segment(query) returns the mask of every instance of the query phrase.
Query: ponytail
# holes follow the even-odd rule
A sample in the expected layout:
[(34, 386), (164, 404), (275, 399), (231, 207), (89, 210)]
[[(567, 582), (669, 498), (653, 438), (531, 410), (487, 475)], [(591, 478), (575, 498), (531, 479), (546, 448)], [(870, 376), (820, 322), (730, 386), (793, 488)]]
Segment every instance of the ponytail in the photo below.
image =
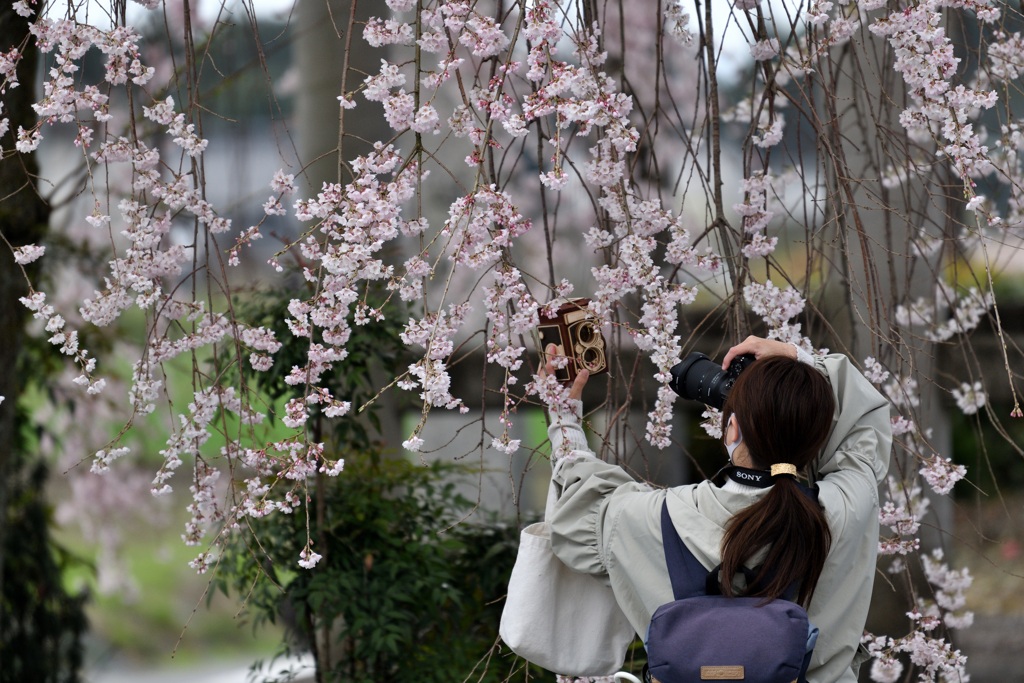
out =
[(803, 492), (791, 475), (775, 476), (773, 485), (765, 497), (734, 516), (730, 521), (723, 539), (721, 584), (723, 595), (736, 595), (731, 580), (760, 549), (767, 547), (768, 551), (760, 570), (745, 591), (745, 595), (772, 599), (784, 595), (791, 584), (798, 581), (797, 602), (807, 606), (816, 586), (831, 544), (831, 533), (821, 507)]
[[(773, 476), (773, 485), (763, 498), (734, 516), (727, 526), (722, 543), (722, 591), (724, 595), (736, 595), (732, 578), (760, 552), (766, 549), (767, 554), (761, 568), (744, 591), (745, 595), (774, 599), (783, 595), (794, 582), (798, 582), (797, 603), (809, 604), (831, 546), (831, 533), (821, 506), (804, 493), (791, 474)], [(740, 374), (723, 407), (723, 425), (735, 414), (750, 457), (755, 467), (766, 469), (775, 464), (788, 463), (801, 470), (815, 459), (828, 438), (835, 409), (834, 395), (827, 379), (813, 367), (788, 358), (775, 356), (758, 360)]]

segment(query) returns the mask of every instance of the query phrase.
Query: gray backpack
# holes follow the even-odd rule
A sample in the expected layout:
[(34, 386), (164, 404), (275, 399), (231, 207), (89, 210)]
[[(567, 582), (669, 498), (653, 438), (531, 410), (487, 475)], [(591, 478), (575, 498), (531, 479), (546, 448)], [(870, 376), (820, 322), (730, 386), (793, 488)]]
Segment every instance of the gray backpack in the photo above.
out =
[[(675, 600), (658, 608), (652, 618), (645, 642), (649, 662), (644, 670), (644, 680), (650, 683), (697, 683), (701, 681), (743, 681), (747, 683), (805, 683), (807, 670), (818, 633), (817, 628), (810, 624), (805, 609), (791, 600), (796, 594), (796, 583), (790, 586), (784, 598), (768, 600), (762, 597), (726, 597), (720, 594), (718, 567), (709, 572), (692, 554), (677, 533), (668, 512), (666, 502), (662, 511), (663, 544)], [(744, 568), (749, 581), (753, 573)], [(816, 500), (816, 490), (807, 490)]]

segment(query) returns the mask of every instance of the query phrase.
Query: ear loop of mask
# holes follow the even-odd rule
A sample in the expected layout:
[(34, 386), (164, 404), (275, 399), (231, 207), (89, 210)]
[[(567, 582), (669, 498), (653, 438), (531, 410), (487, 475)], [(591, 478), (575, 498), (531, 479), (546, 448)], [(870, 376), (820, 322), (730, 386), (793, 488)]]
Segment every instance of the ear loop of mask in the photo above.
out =
[[(733, 461), (733, 454), (742, 441), (742, 432), (741, 432), (737, 421), (736, 425), (737, 427), (738, 438), (734, 442), (724, 444), (727, 451), (730, 463), (735, 464)], [(730, 422), (735, 420), (735, 415), (730, 415)], [(728, 425), (725, 432), (728, 433)]]

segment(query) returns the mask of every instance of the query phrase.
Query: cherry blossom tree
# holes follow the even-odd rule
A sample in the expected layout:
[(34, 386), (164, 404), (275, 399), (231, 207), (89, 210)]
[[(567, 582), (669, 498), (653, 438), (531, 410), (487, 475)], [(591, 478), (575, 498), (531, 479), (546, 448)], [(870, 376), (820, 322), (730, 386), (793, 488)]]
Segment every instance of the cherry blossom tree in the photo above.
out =
[[(537, 325), (566, 296), (587, 296), (607, 335), (612, 368), (599, 414), (606, 458), (620, 457), (619, 420), (632, 407), (648, 414), (642, 440), (653, 449), (679, 448), (668, 369), (693, 347), (723, 348), (753, 331), (796, 344), (812, 354), (847, 351), (893, 402), (898, 458), (883, 496), (881, 553), (886, 571), (911, 585), (906, 636), (866, 636), (873, 680), (959, 680), (966, 662), (944, 634), (972, 622), (963, 597), (970, 575), (947, 565), (940, 546), (920, 543), (925, 516), (969, 473), (951, 459), (939, 409), (951, 406), (1006, 433), (1005, 420), (1022, 417), (1015, 386), (1021, 353), (1003, 331), (995, 285), (1007, 253), (1019, 248), (1024, 222), (1024, 184), (1019, 151), (1024, 144), (1015, 83), (1024, 67), (1019, 10), (990, 0), (817, 0), (807, 3), (691, 3), (672, 0), (392, 0), (373, 4), (373, 17), (331, 15), (346, 48), (334, 84), (339, 158), (334, 178), (311, 184), (308, 160), (286, 154), (255, 205), (263, 218), (239, 223), (239, 207), (215, 205), (205, 158), (219, 141), (203, 132), (218, 113), (204, 97), (199, 74), (218, 68), (203, 55), (225, 14), (203, 29), (191, 1), (77, 2), (18, 0), (12, 10), (32, 23), (30, 37), (0, 55), (0, 129), (3, 158), (29, 160), (40, 146), (63, 144), (61, 154), (77, 160), (69, 179), (47, 178), (4, 192), (4, 205), (74, 185), (67, 222), (82, 257), (73, 276), (41, 278), (57, 235), (34, 242), (2, 234), (27, 290), (19, 300), (35, 320), (29, 331), (59, 349), (72, 373), (62, 395), (120, 413), (120, 431), (74, 456), (99, 475), (139, 456), (129, 436), (150, 414), (165, 414), (168, 435), (148, 486), (156, 497), (168, 494), (183, 467), (191, 471), (191, 518), (183, 535), (200, 573), (214, 568), (224, 535), (244, 532), (245, 520), (301, 509), (313, 477), (345, 476), (343, 459), (310, 435), (310, 419), (347, 420), (366, 408), (332, 392), (323, 377), (346, 363), (352, 329), (400, 316), (413, 362), (381, 383), (377, 400), (399, 392), (415, 404), (421, 419), (400, 440), (407, 451), (429, 449), (423, 430), (436, 411), (459, 413), (479, 436), (478, 449), (511, 456), (525, 448), (513, 427), (524, 407), (565, 402), (566, 388), (536, 374)], [(286, 338), (236, 313), (232, 297), (252, 284), (297, 277), (305, 289), (287, 306)], [(17, 66), (35, 51), (45, 64), (35, 123), (19, 123), (9, 115), (24, 75)], [(455, 388), (460, 362), (482, 355), (481, 393), (497, 397), (500, 416), (495, 426)], [(250, 379), (271, 370), (283, 344), (300, 345), (304, 360), (280, 372), (289, 399), (269, 407)], [(132, 17), (158, 23), (179, 48), (170, 64), (156, 64)], [(352, 156), (356, 115), (384, 119), (388, 132)], [(980, 325), (998, 339), (998, 363), (983, 366), (971, 343)], [(85, 342), (114, 337), (126, 315), (145, 320), (140, 344)], [(322, 560), (311, 535), (295, 563), (309, 569)], [(181, 365), (192, 375), (186, 395), (167, 378)], [(960, 356), (964, 374), (955, 376), (936, 359)], [(368, 74), (353, 65), (369, 50), (379, 57)], [(1012, 398), (1006, 406), (988, 400), (994, 385)], [(245, 1), (233, 10), (254, 19), (256, 3)], [(718, 415), (708, 411), (706, 430), (719, 435)], [(288, 236), (270, 233), (275, 219), (290, 225)], [(131, 371), (119, 378), (110, 349)], [(908, 579), (923, 570), (925, 587)]]

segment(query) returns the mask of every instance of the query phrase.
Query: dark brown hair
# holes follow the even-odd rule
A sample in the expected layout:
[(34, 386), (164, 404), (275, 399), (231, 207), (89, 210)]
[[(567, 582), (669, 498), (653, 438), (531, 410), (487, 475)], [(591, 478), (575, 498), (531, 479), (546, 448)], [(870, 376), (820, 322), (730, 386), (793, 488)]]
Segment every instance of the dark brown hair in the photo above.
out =
[[(835, 411), (835, 401), (829, 381), (812, 366), (785, 357), (775, 356), (758, 360), (740, 374), (723, 407), (723, 426), (735, 414), (746, 447), (755, 468), (768, 469), (772, 464), (790, 463), (800, 470), (813, 461), (827, 440)], [(763, 547), (769, 550), (761, 568), (744, 594), (772, 599), (783, 595), (791, 583), (799, 581), (797, 603), (808, 604), (815, 588), (831, 544), (831, 534), (823, 511), (817, 502), (803, 493), (791, 475), (774, 477), (772, 487), (763, 498), (734, 516), (729, 522), (722, 543), (722, 591), (724, 595), (735, 595), (731, 579)]]

